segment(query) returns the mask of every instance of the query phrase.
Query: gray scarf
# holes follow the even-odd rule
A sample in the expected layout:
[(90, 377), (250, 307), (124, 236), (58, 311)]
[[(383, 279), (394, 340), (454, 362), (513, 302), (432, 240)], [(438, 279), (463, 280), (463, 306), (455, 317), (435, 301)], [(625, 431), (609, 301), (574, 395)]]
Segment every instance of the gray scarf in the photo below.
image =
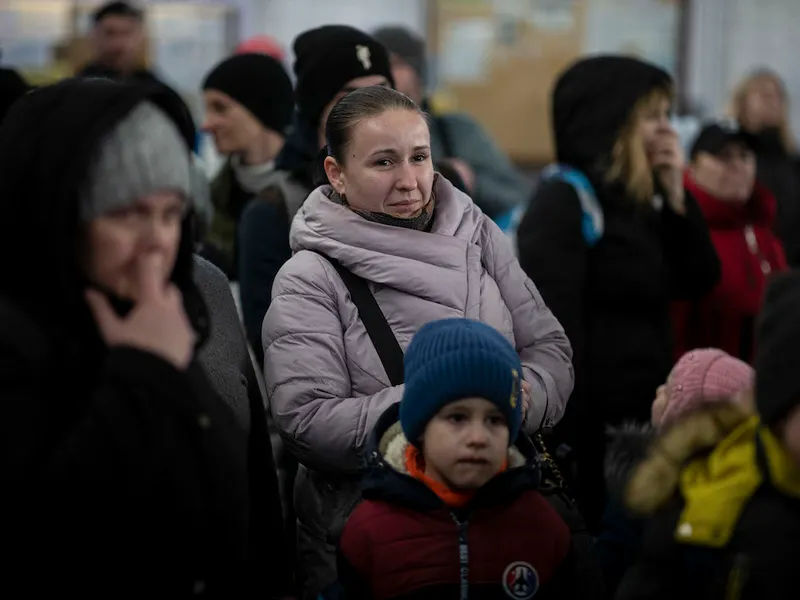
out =
[(248, 165), (243, 163), (240, 156), (232, 155), (230, 162), (231, 166), (235, 174), (236, 179), (242, 189), (249, 193), (256, 194), (262, 191), (269, 185), (275, 166), (274, 160), (258, 165)]
[(333, 202), (349, 208), (355, 213), (367, 220), (381, 224), (420, 231), (430, 231), (433, 221), (435, 206), (435, 197), (434, 193), (419, 215), (409, 218), (396, 217), (385, 213), (380, 212), (366, 211), (350, 207), (345, 197), (343, 197), (334, 190), (330, 198)]

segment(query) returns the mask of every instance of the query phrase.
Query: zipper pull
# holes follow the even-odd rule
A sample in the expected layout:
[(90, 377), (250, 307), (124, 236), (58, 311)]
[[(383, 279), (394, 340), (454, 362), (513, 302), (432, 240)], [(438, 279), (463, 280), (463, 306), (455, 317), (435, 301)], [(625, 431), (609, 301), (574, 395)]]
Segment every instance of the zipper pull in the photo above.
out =
[(756, 254), (758, 251), (758, 245), (756, 236), (753, 227), (750, 225), (746, 225), (744, 229), (744, 233), (747, 245), (749, 249), (752, 254)]

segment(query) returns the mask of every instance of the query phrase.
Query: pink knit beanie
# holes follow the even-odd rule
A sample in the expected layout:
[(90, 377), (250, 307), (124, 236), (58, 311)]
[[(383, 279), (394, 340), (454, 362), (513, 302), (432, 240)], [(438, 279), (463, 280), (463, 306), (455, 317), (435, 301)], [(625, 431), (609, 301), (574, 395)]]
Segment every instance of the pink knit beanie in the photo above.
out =
[(661, 419), (657, 426), (662, 427), (674, 421), (687, 412), (705, 404), (730, 399), (733, 395), (751, 388), (754, 383), (754, 371), (749, 365), (719, 349), (699, 349), (685, 353), (672, 369), (666, 384), (667, 403)]

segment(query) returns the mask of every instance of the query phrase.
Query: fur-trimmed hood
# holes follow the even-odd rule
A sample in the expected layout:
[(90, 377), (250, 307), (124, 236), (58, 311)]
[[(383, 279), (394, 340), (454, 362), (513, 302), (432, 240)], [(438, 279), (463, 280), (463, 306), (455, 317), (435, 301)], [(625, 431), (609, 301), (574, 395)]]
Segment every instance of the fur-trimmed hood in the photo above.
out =
[(688, 414), (654, 437), (645, 459), (636, 466), (624, 487), (624, 503), (634, 514), (651, 515), (667, 503), (677, 491), (681, 472), (689, 460), (709, 453), (736, 428), (755, 414), (750, 406), (731, 403), (721, 403)]
[(649, 423), (638, 423), (630, 422), (618, 427), (612, 427), (607, 430), (609, 441), (606, 452), (604, 467), (604, 472), (606, 487), (609, 493), (616, 498), (621, 499), (626, 485), (635, 467), (647, 457), (647, 452), (655, 437), (657, 430)]
[[(419, 510), (430, 510), (442, 507), (442, 501), (424, 484), (410, 476), (405, 465), (405, 454), (409, 443), (402, 430), (399, 420), (399, 405), (395, 404), (385, 411), (378, 421), (371, 437), (368, 459), (369, 469), (363, 483), (363, 498), (387, 500)], [(508, 469), (496, 476), (480, 490), (470, 504), (470, 508), (504, 503), (526, 490), (539, 488), (540, 477), (539, 456), (530, 440), (522, 433), (514, 445), (509, 448)]]

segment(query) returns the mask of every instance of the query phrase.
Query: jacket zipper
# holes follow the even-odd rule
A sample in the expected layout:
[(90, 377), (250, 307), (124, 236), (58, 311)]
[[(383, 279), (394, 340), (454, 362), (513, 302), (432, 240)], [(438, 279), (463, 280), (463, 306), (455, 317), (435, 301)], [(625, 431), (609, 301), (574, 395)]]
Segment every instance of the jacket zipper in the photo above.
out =
[(468, 521), (459, 519), (454, 512), (450, 514), (457, 526), (459, 548), (460, 600), (468, 600), (469, 592), (469, 561), (468, 538)]
[[(772, 268), (768, 260), (765, 258), (760, 249), (755, 231), (752, 225), (746, 225), (744, 229), (744, 235), (747, 246), (750, 253), (759, 263), (762, 273), (765, 278), (771, 273)], [(750, 285), (754, 288), (756, 284), (754, 275), (748, 265)]]
[(740, 600), (742, 596), (744, 588), (749, 578), (750, 566), (749, 557), (743, 554), (738, 554), (735, 558), (733, 566), (728, 575), (728, 579), (725, 594), (725, 600)]

